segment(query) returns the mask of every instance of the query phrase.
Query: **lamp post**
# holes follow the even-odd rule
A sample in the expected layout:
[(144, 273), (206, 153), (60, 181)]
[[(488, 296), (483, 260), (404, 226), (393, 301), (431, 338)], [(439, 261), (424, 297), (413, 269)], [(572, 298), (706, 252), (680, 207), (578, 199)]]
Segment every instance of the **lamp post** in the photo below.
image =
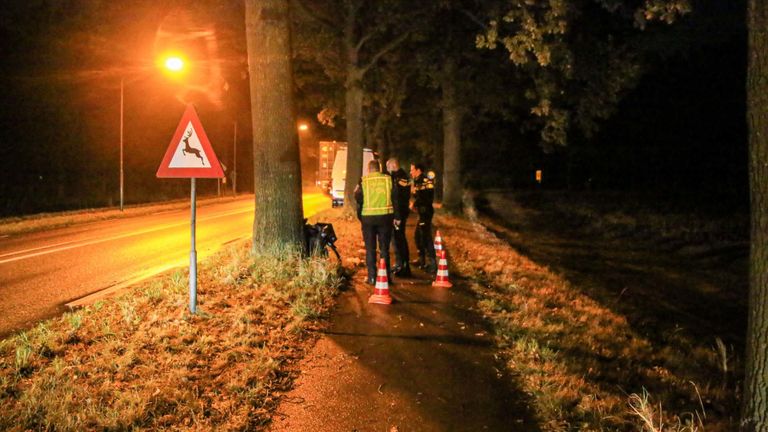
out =
[(120, 177), (119, 181), (120, 195), (120, 211), (124, 211), (124, 78), (121, 77), (120, 86), (120, 168), (119, 173)]
[(237, 194), (237, 121), (234, 121), (233, 142), (233, 195), (236, 196)]
[[(120, 212), (124, 211), (124, 77), (121, 77), (120, 84), (120, 136), (119, 140), (120, 150), (119, 186), (120, 200)], [(163, 63), (164, 68), (173, 73), (181, 72), (184, 68), (184, 60), (178, 56), (165, 56)]]

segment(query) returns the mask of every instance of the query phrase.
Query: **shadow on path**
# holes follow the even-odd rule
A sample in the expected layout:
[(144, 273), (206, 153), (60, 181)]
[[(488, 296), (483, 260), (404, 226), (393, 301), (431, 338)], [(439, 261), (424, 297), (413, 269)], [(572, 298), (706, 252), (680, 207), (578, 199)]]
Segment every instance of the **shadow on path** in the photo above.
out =
[(361, 271), (352, 279), (350, 289), (341, 294), (329, 328), (300, 366), (302, 372), (294, 389), (285, 395), (271, 426), (271, 431), (519, 431), (534, 432), (540, 430), (528, 405), (529, 397), (513, 385), (515, 379), (507, 376), (504, 366), (495, 356), (496, 350), (483, 318), (475, 308), (476, 300), (460, 281), (454, 280), (454, 287), (448, 290), (433, 288), (427, 275), (416, 271), (414, 279), (399, 279), (389, 287), (395, 303), (388, 306), (367, 304), (372, 288), (364, 284)]

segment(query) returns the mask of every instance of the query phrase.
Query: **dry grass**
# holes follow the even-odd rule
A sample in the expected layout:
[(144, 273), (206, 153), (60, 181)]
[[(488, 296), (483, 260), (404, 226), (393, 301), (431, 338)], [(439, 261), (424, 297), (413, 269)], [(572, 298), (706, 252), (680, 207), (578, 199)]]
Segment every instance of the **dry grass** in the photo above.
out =
[[(498, 345), (517, 384), (532, 396), (544, 431), (632, 431), (639, 430), (666, 431), (703, 430), (702, 421), (706, 422), (706, 431), (733, 431), (738, 412), (729, 410), (736, 405), (733, 389), (725, 385), (722, 370), (722, 355), (710, 343), (692, 340), (680, 332), (664, 335), (662, 340), (652, 340), (630, 325), (625, 317), (593, 299), (559, 275), (521, 255), (480, 225), (460, 218), (442, 216), (436, 219), (451, 254), (451, 264), (462, 274), (473, 279), (472, 288), (479, 296), (479, 306), (494, 325)], [(638, 413), (654, 419), (655, 430)]]
[[(579, 228), (583, 232), (611, 238), (641, 237), (652, 238), (657, 241), (669, 243), (672, 248), (677, 244), (728, 244), (749, 242), (749, 215), (745, 212), (723, 212), (720, 205), (717, 211), (713, 209), (706, 210), (686, 208), (680, 201), (664, 201), (656, 197), (629, 196), (625, 194), (597, 193), (574, 194), (555, 192), (549, 192), (544, 194), (516, 194), (517, 199), (536, 202), (535, 206), (545, 206), (551, 211), (562, 216), (564, 222)], [(700, 215), (702, 211), (708, 212), (705, 218)]]
[(248, 243), (231, 247), (202, 264), (199, 272), (198, 315), (188, 314), (188, 280), (185, 270), (149, 281), (116, 299), (104, 301), (40, 324), (33, 329), (0, 342), (0, 430), (22, 431), (27, 430), (60, 431), (158, 429), (187, 430), (252, 430), (266, 423), (280, 393), (290, 384), (297, 359), (308, 339), (306, 330), (317, 326), (315, 318), (325, 315), (341, 282), (336, 262), (323, 259), (304, 260), (288, 252), (277, 256), (250, 256)]

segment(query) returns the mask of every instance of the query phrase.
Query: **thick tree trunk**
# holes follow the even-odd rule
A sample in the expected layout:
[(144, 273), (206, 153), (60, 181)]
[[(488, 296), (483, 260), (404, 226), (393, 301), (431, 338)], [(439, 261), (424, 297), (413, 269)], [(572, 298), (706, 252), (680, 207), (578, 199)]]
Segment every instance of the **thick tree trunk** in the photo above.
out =
[(364, 91), (362, 85), (362, 81), (364, 73), (359, 66), (359, 52), (357, 28), (357, 13), (361, 4), (351, 1), (346, 3), (347, 14), (345, 18), (343, 33), (343, 45), (346, 64), (345, 97), (345, 109), (347, 133), (347, 154), (345, 184), (344, 205), (345, 214), (355, 212), (357, 207), (354, 198), (354, 190), (361, 178), (363, 161), (364, 131), (363, 106)]
[(357, 210), (354, 198), (354, 189), (360, 180), (363, 168), (363, 144), (364, 140), (363, 117), (363, 99), (364, 95), (361, 82), (362, 77), (355, 66), (348, 65), (346, 94), (345, 98), (346, 104), (347, 148), (347, 156), (345, 189), (344, 206), (347, 211)]
[(456, 74), (455, 63), (449, 60), (444, 67), (442, 84), (443, 142), (443, 195), (442, 200), (444, 209), (451, 212), (457, 212), (461, 210), (462, 189), (461, 176), (461, 128), (462, 114), (456, 96), (455, 78)]
[(744, 399), (742, 418), (742, 430), (751, 432), (768, 430), (768, 348), (768, 264), (768, 250), (766, 243), (768, 239), (768, 54), (768, 32), (768, 4), (761, 0), (750, 0), (748, 8), (748, 32), (747, 113), (749, 137), (751, 208), (751, 230), (750, 283)]
[(295, 121), (293, 99), (288, 0), (245, 0), (246, 12), (246, 31), (249, 65), (253, 131), (255, 214), (253, 229), (253, 247), (255, 252), (275, 252), (281, 249), (299, 247), (302, 240), (302, 224), (303, 212), (301, 196), (301, 180), (298, 138)]

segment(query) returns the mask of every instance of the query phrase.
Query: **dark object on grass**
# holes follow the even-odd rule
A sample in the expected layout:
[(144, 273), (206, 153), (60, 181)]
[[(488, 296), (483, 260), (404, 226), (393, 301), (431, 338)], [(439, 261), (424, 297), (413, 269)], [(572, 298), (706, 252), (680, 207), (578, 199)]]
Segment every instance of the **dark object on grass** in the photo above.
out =
[(328, 223), (317, 223), (310, 226), (304, 218), (304, 255), (307, 256), (318, 254), (322, 256), (328, 256), (328, 248), (331, 249), (340, 261), (340, 256), (334, 244), (337, 239), (332, 224)]

